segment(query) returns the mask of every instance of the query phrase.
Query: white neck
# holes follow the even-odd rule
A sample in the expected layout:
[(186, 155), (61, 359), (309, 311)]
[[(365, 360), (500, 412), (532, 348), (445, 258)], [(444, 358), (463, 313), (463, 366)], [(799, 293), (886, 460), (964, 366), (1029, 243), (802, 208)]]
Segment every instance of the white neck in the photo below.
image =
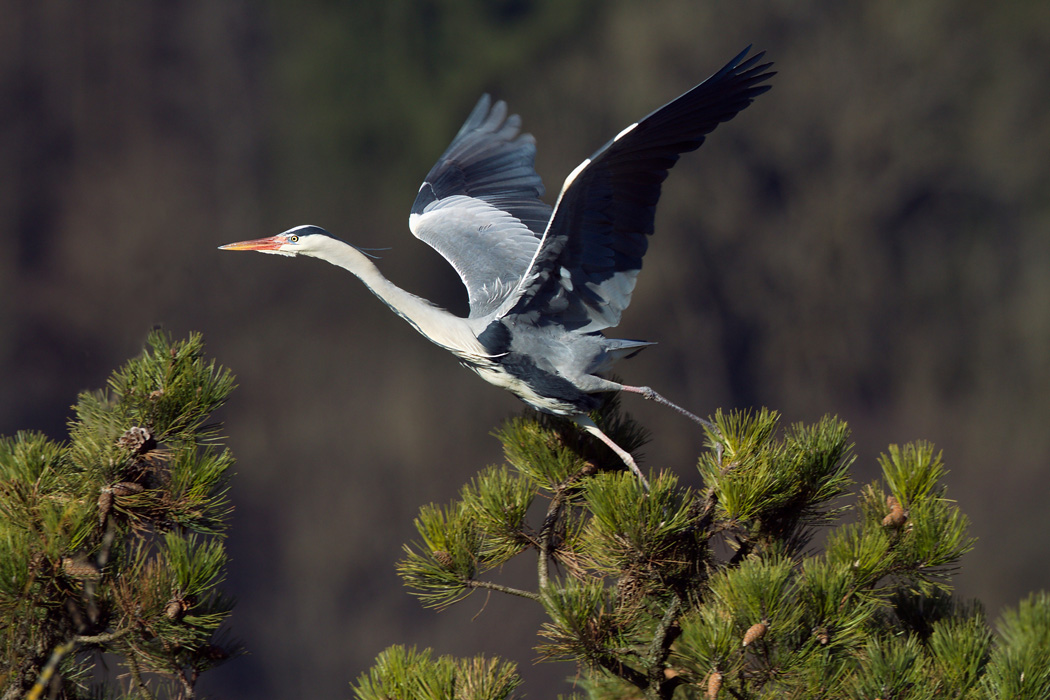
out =
[(359, 278), (371, 292), (424, 336), (436, 344), (458, 354), (484, 355), (485, 351), (478, 341), (467, 320), (402, 289), (386, 278), (372, 262), (358, 249), (342, 241), (325, 236), (318, 236), (316, 241), (311, 240), (310, 247), (302, 249), (301, 254), (316, 257), (348, 270)]

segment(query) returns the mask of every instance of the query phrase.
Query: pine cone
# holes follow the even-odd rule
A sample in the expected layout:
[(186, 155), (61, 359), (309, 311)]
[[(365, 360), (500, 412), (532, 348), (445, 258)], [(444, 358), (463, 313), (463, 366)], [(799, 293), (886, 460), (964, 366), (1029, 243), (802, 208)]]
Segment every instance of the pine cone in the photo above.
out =
[(98, 567), (93, 563), (85, 559), (76, 559), (67, 556), (62, 558), (62, 569), (65, 574), (74, 578), (91, 579), (95, 579), (100, 578), (101, 573)]
[(100, 526), (104, 524), (113, 503), (114, 497), (114, 493), (112, 489), (108, 487), (101, 487), (100, 494), (97, 503), (99, 511), (99, 522)]
[(145, 428), (138, 426), (133, 426), (126, 431), (117, 441), (118, 446), (136, 454), (143, 454), (155, 448), (157, 444), (150, 432)]
[(186, 601), (180, 598), (172, 598), (166, 605), (164, 611), (165, 617), (172, 621), (176, 622), (182, 619), (189, 607)]
[(143, 492), (144, 488), (142, 485), (135, 482), (123, 481), (125, 482), (119, 482), (110, 487), (114, 496), (125, 496), (137, 494)]
[(452, 569), (454, 564), (454, 560), (448, 552), (443, 550), (434, 550), (432, 554), (435, 560), (442, 566), (447, 569)]
[(624, 571), (617, 583), (617, 593), (618, 607), (623, 608), (633, 608), (645, 594), (646, 587), (636, 571), (628, 570)]
[(891, 509), (890, 513), (885, 516), (882, 521), (882, 526), (897, 529), (901, 527), (906, 521), (908, 517), (907, 512), (898, 504)]
[(769, 625), (766, 621), (762, 621), (751, 626), (746, 632), (743, 638), (742, 646), (746, 647), (760, 639), (766, 634)]
[(714, 700), (717, 696), (723, 683), (723, 674), (716, 670), (711, 673), (708, 678), (707, 689), (707, 698), (710, 700)]

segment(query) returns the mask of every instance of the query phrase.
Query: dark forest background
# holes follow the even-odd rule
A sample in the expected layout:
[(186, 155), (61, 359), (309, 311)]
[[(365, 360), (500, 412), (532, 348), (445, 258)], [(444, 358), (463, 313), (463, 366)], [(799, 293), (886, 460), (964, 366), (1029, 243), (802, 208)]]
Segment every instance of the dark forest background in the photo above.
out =
[[(538, 613), (528, 603), (475, 597), (445, 614), (426, 612), (402, 590), (393, 567), (421, 503), (448, 500), (477, 469), (502, 458), (490, 431), (522, 404), (474, 377), (379, 304), (348, 273), (320, 262), (216, 251), (218, 245), (313, 222), (361, 246), (384, 248), (379, 266), (398, 284), (457, 311), (467, 307), (458, 279), (437, 255), (409, 235), (406, 216), (420, 181), (484, 90), (509, 101), (539, 142), (538, 167), (552, 198), (570, 169), (621, 128), (697, 83), (751, 42), (778, 64), (773, 89), (676, 167), (667, 183), (651, 251), (618, 335), (661, 342), (617, 370), (630, 383), (647, 384), (698, 413), (765, 404), (800, 422), (835, 413), (855, 429), (858, 481), (874, 477), (876, 456), (888, 443), (928, 438), (945, 450), (950, 488), (981, 539), (958, 581), (960, 593), (984, 600), (992, 616), (1031, 590), (1050, 587), (1050, 428), (1050, 3), (917, 0), (906, 3), (524, 0), (226, 1), (2, 0), (0, 12), (0, 434), (31, 427), (60, 438), (76, 391), (101, 386), (110, 369), (138, 351), (150, 327), (203, 332), (211, 353), (237, 373), (240, 386), (222, 416), (238, 462), (229, 589), (240, 598), (234, 625), (252, 652), (211, 674), (205, 690), (227, 698), (343, 697), (377, 652), (395, 641), (433, 647), (440, 653), (498, 652), (521, 663), (529, 697), (552, 697), (572, 667), (530, 664)], [(653, 431), (645, 462), (690, 476), (702, 440), (687, 419), (628, 396), (624, 407)]]

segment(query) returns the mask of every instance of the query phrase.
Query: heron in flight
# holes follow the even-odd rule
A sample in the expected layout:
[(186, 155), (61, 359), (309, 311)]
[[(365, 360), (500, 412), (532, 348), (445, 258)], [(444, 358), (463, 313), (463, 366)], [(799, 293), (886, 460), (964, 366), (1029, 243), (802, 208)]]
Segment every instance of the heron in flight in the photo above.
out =
[(767, 89), (771, 63), (760, 63), (764, 52), (747, 58), (750, 46), (707, 80), (622, 131), (573, 170), (565, 180), (554, 207), (543, 202), (544, 187), (534, 168), (535, 139), (521, 132), (521, 117), (509, 115), (506, 103), (483, 96), (421, 186), (409, 215), (411, 233), (438, 251), (457, 271), (468, 292), (469, 312), (464, 319), (389, 282), (362, 251), (316, 226), (299, 226), (274, 236), (220, 246), (225, 250), (251, 250), (279, 255), (316, 257), (351, 271), (381, 300), (429, 340), (446, 349), (488, 382), (507, 389), (540, 412), (568, 417), (611, 448), (648, 488), (648, 483), (629, 452), (621, 448), (586, 415), (601, 404), (597, 393), (626, 391), (667, 405), (703, 425), (703, 420), (646, 387), (621, 384), (600, 376), (617, 361), (631, 356), (653, 343), (605, 337), (601, 330), (616, 326), (629, 303), (653, 227), (662, 182), (681, 154), (697, 149), (717, 124), (730, 120)]

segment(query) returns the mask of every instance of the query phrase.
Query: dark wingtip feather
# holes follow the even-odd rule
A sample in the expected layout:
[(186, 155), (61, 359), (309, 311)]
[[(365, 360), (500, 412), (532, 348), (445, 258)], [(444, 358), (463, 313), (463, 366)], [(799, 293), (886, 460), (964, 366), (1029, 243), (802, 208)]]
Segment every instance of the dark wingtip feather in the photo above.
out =
[(629, 301), (654, 225), (654, 217), (662, 183), (681, 154), (699, 148), (709, 133), (750, 105), (754, 98), (770, 89), (771, 62), (762, 63), (765, 51), (749, 57), (750, 45), (710, 77), (632, 125), (601, 147), (565, 182), (556, 210), (535, 256), (521, 294), (509, 314), (537, 313), (573, 329), (599, 330), (616, 324)]
[(766, 81), (778, 72), (767, 70), (775, 64), (771, 61), (757, 65), (767, 54), (764, 50), (757, 53), (744, 60), (754, 45), (748, 45), (744, 50), (731, 60), (721, 69), (704, 82), (716, 81), (730, 75), (743, 78), (754, 84), (750, 92), (754, 97), (771, 89), (772, 85), (756, 85), (760, 83)]

